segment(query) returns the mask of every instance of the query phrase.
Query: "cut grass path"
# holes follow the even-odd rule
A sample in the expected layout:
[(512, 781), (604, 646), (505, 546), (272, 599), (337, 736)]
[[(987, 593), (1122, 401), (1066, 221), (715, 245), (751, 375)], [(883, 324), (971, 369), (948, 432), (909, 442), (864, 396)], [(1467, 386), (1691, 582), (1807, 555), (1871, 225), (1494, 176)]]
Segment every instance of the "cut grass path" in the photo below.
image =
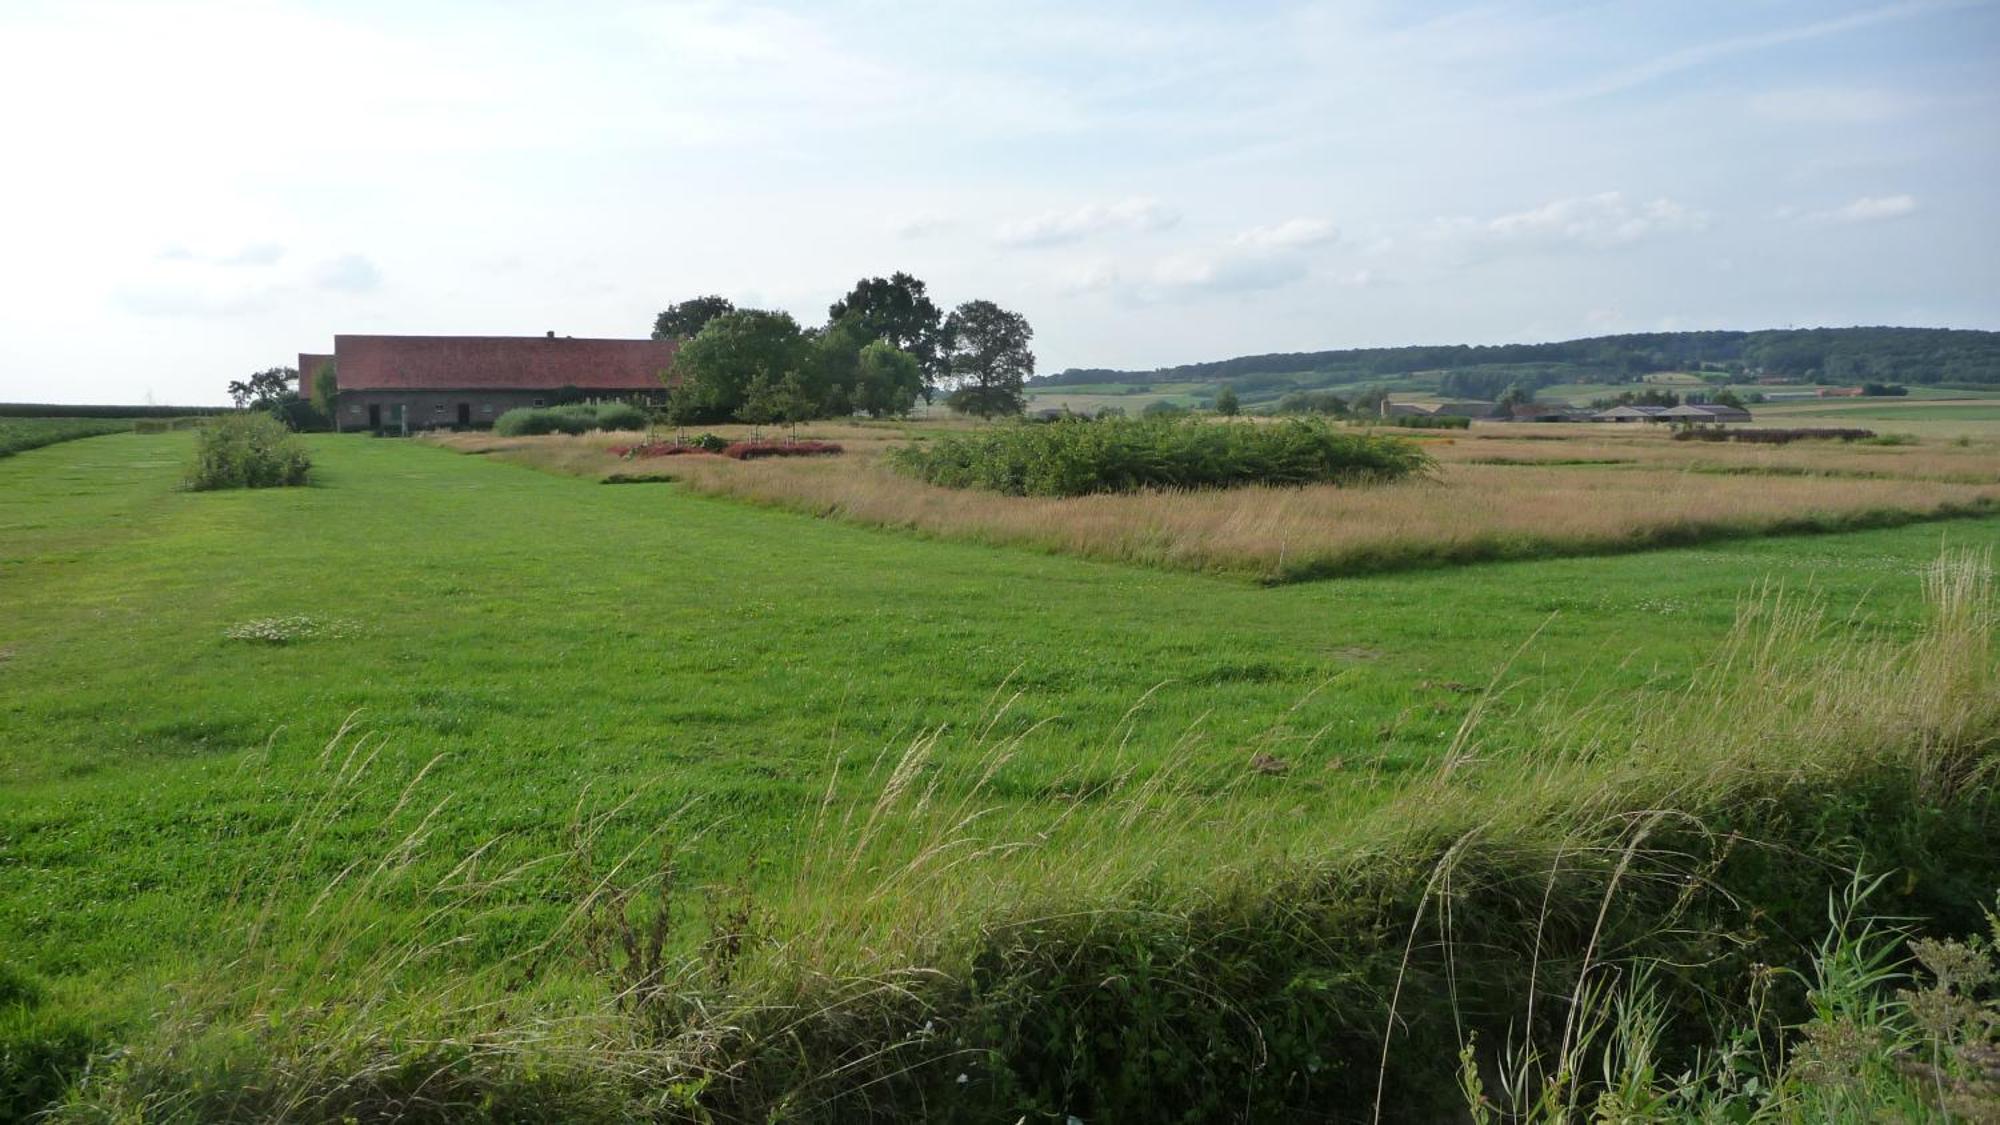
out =
[[(1276, 588), (888, 533), (644, 485), (608, 487), (402, 441), (317, 437), (315, 488), (197, 495), (175, 491), (192, 439), (174, 434), (95, 437), (0, 460), (0, 954), (49, 976), (106, 982), (177, 961), (209, 935), (233, 889), (272, 858), (327, 740), (350, 714), (386, 741), (364, 809), (393, 805), (407, 779), (440, 753), (425, 792), (449, 797), (433, 823), (433, 847), (454, 855), (503, 835), (502, 858), (555, 851), (581, 792), (596, 809), (638, 794), (622, 819), (627, 842), (695, 797), (711, 832), (683, 858), (698, 876), (773, 854), (824, 787), (829, 753), (894, 751), (926, 726), (976, 724), (1003, 683), (1025, 694), (1000, 722), (1006, 732), (1046, 721), (997, 789), (1005, 800), (1052, 801), (1072, 771), (1115, 740), (1121, 717), (1145, 696), (1129, 751), (1143, 762), (1199, 728), (1203, 754), (1235, 762), (1268, 748), (1294, 765), (1232, 799), (1271, 800), (1274, 815), (1342, 816), (1383, 780), (1433, 760), (1488, 677), (1539, 628), (1543, 631), (1511, 669), (1526, 693), (1569, 686), (1589, 694), (1671, 681), (1726, 630), (1738, 602), (1766, 577), (1818, 586), (1832, 604), (1895, 622), (1917, 612), (1915, 572), (1945, 543), (1993, 542), (2000, 519), (1584, 560), (1495, 565)], [(565, 907), (530, 886), (511, 910), (494, 911), (463, 957), (520, 948)], [(224, 638), (232, 625), (293, 614), (352, 625), (352, 633), (278, 646)], [(363, 845), (336, 830), (316, 846), (329, 878)], [(1282, 721), (1287, 740), (1260, 741)]]

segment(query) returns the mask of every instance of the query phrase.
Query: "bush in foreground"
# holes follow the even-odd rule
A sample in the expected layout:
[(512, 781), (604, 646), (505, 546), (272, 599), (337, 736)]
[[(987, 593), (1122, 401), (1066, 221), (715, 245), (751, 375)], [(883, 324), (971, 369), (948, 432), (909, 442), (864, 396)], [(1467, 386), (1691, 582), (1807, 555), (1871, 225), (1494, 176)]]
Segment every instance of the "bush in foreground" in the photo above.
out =
[(280, 421), (263, 412), (219, 417), (199, 430), (195, 460), (186, 482), (188, 488), (195, 491), (240, 488), (294, 486), (306, 484), (311, 466), (310, 457), (298, 440)]
[(495, 422), (494, 431), (503, 436), (530, 436), (554, 433), (578, 434), (595, 430), (637, 430), (647, 428), (648, 418), (644, 411), (628, 403), (605, 402), (601, 403), (579, 403), (549, 407), (519, 408), (505, 412)]
[(892, 451), (890, 464), (925, 481), (948, 487), (985, 489), (1012, 495), (1069, 496), (1159, 488), (1197, 489), (1257, 485), (1294, 486), (1321, 483), (1359, 483), (1395, 480), (1427, 470), (1432, 461), (1413, 444), (1393, 437), (1347, 432), (1318, 420), (1294, 419), (1268, 425), (1153, 418), (1058, 422), (1044, 426), (1012, 426), (947, 437)]

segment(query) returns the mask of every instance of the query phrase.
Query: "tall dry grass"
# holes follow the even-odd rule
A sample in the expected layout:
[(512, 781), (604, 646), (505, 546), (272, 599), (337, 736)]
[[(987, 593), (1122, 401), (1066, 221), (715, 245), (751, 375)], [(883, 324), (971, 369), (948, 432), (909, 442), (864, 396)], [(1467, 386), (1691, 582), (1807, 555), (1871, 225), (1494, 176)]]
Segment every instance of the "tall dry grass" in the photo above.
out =
[[(809, 436), (841, 441), (850, 451), (838, 459), (742, 464), (705, 456), (623, 462), (603, 451), (624, 439), (446, 437), (449, 446), (581, 475), (660, 474), (705, 493), (924, 534), (1280, 581), (1458, 562), (1612, 552), (1770, 533), (1837, 530), (2000, 511), (2000, 447), (1807, 448), (1691, 447), (1658, 433), (1606, 434), (1603, 427), (1511, 427), (1498, 438), (1456, 436), (1422, 442), (1442, 464), (1433, 478), (1367, 487), (1264, 488), (1030, 499), (935, 487), (903, 477), (877, 463), (883, 449), (922, 435), (922, 428), (822, 425), (808, 428)], [(1531, 463), (1609, 459), (1605, 465)]]
[[(1991, 555), (1943, 557), (1924, 580), (1932, 615), (1915, 637), (1857, 629), (1795, 591), (1768, 590), (1744, 604), (1737, 630), (1682, 691), (1641, 700), (1547, 698), (1504, 721), (1477, 707), (1433, 774), (1371, 812), (1329, 804), (1305, 777), (1251, 768), (1250, 757), (1198, 753), (1198, 732), (1171, 754), (1138, 754), (1124, 732), (1064, 777), (1017, 774), (1034, 729), (1001, 735), (1009, 694), (964, 729), (927, 732), (897, 752), (830, 763), (825, 796), (799, 824), (783, 891), (712, 890), (693, 933), (665, 841), (698, 830), (688, 818), (610, 856), (594, 852), (622, 807), (576, 816), (570, 851), (488, 873), (480, 849), (447, 864), (418, 863), (430, 812), (420, 771), (375, 826), (381, 842), (296, 912), (280, 864), (237, 952), (81, 1090), (65, 1120), (860, 1119), (1078, 1114), (1086, 1119), (1420, 1119), (1451, 1104), (1461, 1043), (1534, 1044), (1512, 1061), (1528, 1082), (1572, 1083), (1593, 1007), (1639, 963), (1654, 965), (1664, 1058), (1687, 1025), (1732, 1018), (1754, 964), (1785, 964), (1855, 862), (1903, 871), (1905, 913), (1938, 915), (1983, 901), (2000, 870), (1992, 786), (2000, 723)], [(533, 877), (537, 865), (566, 871), (571, 905), (536, 948), (502, 961), (432, 973), (496, 890)], [(376, 760), (370, 744), (341, 735), (289, 838), (303, 856), (343, 823)], [(1024, 780), (1044, 786), (1039, 802), (1000, 799)], [(843, 799), (842, 773), (869, 776), (862, 800)], [(384, 914), (385, 897), (418, 909)]]

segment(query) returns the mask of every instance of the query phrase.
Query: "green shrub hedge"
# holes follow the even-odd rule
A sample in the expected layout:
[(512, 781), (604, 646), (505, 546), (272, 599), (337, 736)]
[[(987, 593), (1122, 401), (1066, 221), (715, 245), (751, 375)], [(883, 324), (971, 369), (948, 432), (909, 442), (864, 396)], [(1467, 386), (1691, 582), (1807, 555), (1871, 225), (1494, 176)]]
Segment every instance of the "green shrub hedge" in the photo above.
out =
[(638, 407), (621, 402), (567, 404), (553, 407), (519, 408), (505, 412), (495, 421), (494, 430), (504, 436), (524, 436), (554, 433), (578, 434), (594, 430), (627, 430), (644, 429), (648, 424), (647, 414)]
[(1014, 495), (1065, 496), (1159, 488), (1213, 488), (1260, 484), (1358, 483), (1399, 479), (1426, 470), (1432, 461), (1411, 442), (1395, 437), (1345, 431), (1319, 420), (1293, 419), (1271, 424), (1144, 418), (1091, 421), (1067, 420), (1043, 426), (1010, 426), (947, 437), (891, 451), (891, 464), (930, 483), (959, 488), (980, 488)]
[(306, 484), (311, 465), (310, 458), (296, 437), (280, 422), (268, 414), (259, 412), (220, 417), (203, 427), (197, 436), (196, 458), (186, 482), (190, 490), (293, 486)]

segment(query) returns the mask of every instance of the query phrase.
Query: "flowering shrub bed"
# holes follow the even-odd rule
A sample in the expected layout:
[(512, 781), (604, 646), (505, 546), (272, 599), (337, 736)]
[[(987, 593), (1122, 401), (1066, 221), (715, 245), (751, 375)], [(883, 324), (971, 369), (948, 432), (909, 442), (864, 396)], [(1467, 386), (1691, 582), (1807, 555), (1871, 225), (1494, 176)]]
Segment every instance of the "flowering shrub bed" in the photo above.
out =
[(784, 457), (840, 454), (844, 449), (839, 443), (819, 441), (778, 442), (774, 441), (745, 441), (730, 444), (720, 452), (725, 456), (739, 460), (745, 460), (772, 457)]

